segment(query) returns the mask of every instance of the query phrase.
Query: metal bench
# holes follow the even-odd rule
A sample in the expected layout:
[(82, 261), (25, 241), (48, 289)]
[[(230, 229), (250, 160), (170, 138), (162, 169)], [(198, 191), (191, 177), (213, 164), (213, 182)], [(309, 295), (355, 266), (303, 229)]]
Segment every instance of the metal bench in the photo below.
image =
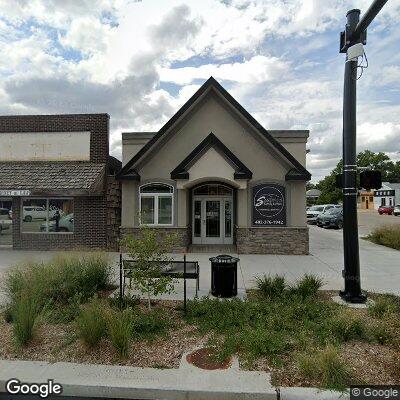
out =
[[(188, 279), (192, 279), (196, 280), (195, 296), (197, 297), (199, 288), (199, 276), (200, 272), (199, 263), (196, 261), (186, 261), (186, 255), (184, 255), (183, 261), (170, 261), (162, 263), (156, 262), (161, 268), (161, 275), (165, 276), (169, 276), (175, 279), (184, 279), (184, 308), (186, 312), (187, 293), (186, 280)], [(120, 252), (120, 297), (121, 303), (125, 293), (126, 279), (132, 280), (132, 271), (136, 266), (137, 261), (133, 259), (125, 257)]]

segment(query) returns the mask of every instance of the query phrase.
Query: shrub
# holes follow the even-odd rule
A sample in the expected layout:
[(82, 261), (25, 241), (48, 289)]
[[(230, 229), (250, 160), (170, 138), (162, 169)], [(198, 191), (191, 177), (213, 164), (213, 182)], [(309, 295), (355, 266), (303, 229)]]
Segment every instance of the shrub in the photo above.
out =
[(135, 308), (139, 303), (140, 305), (140, 296), (133, 294), (129, 293), (125, 293), (123, 297), (121, 303), (121, 297), (117, 296), (108, 297), (108, 301), (109, 305), (113, 308), (125, 309), (126, 308)]
[(292, 341), (284, 331), (276, 331), (272, 329), (259, 327), (256, 329), (248, 329), (240, 333), (242, 346), (241, 347), (250, 357), (255, 359), (259, 357), (266, 356), (273, 363), (278, 363), (280, 360), (280, 356), (285, 354), (292, 349)]
[(108, 315), (107, 324), (107, 328), (108, 336), (113, 346), (117, 351), (118, 355), (122, 358), (126, 358), (128, 355), (130, 340), (133, 332), (134, 322), (134, 317), (133, 313), (131, 309), (128, 308), (124, 310), (116, 312), (112, 312)]
[(263, 315), (257, 313), (258, 310), (257, 303), (253, 302), (243, 302), (237, 299), (227, 300), (210, 299), (206, 298), (200, 300), (193, 300), (188, 303), (186, 318), (189, 322), (198, 322), (202, 331), (207, 332), (211, 330), (221, 333), (229, 331), (231, 329), (241, 329), (249, 323), (252, 318), (255, 322), (257, 317), (261, 317)]
[(315, 296), (320, 288), (323, 286), (323, 280), (315, 275), (309, 274), (305, 274), (303, 278), (299, 280), (295, 286), (291, 288), (292, 293), (299, 295), (303, 299)]
[(385, 345), (391, 343), (393, 339), (393, 335), (392, 332), (387, 325), (387, 324), (381, 322), (376, 324), (375, 324), (371, 327), (370, 328), (371, 335), (374, 340), (378, 343), (382, 345)]
[(360, 339), (365, 339), (367, 336), (367, 329), (365, 324), (363, 320), (359, 317), (355, 316), (348, 312), (344, 312), (331, 319), (328, 323), (333, 337), (340, 342), (346, 342), (351, 340)]
[(90, 348), (92, 348), (98, 344), (106, 332), (106, 324), (105, 319), (103, 313), (103, 304), (98, 298), (93, 298), (90, 303), (82, 307), (80, 314), (76, 320), (78, 335), (81, 340)]
[(22, 346), (27, 344), (30, 342), (34, 335), (37, 320), (39, 313), (39, 309), (37, 300), (34, 296), (29, 293), (23, 293), (15, 304), (12, 315), (14, 336), (17, 344)]
[(276, 276), (264, 275), (261, 277), (256, 277), (256, 283), (257, 287), (261, 294), (266, 298), (271, 300), (282, 297), (287, 287), (284, 276), (274, 275)]
[(300, 349), (306, 349), (316, 344), (324, 345), (332, 338), (327, 321), (339, 306), (316, 299), (308, 299), (304, 300), (297, 296), (284, 297), (271, 301), (266, 301), (254, 299), (244, 302), (236, 299), (228, 300), (218, 300), (206, 299), (190, 301), (185, 318), (190, 323), (198, 325), (201, 332), (213, 334), (223, 360), (235, 353), (240, 353), (243, 362), (253, 362), (256, 357), (267, 356), (273, 363), (279, 363), (289, 352)]
[(82, 302), (81, 294), (75, 294), (74, 297), (68, 300), (67, 304), (61, 306), (52, 300), (45, 304), (42, 312), (43, 316), (47, 322), (56, 324), (63, 323), (68, 323), (76, 319), (76, 318), (80, 313), (81, 309), (80, 306)]
[(135, 316), (133, 331), (136, 335), (139, 340), (144, 339), (150, 340), (159, 335), (165, 335), (171, 324), (164, 314), (161, 310), (154, 310), (149, 312), (137, 312)]
[(374, 230), (365, 238), (377, 244), (383, 245), (389, 247), (400, 250), (400, 225), (393, 225), (391, 226), (379, 227)]
[(347, 366), (339, 358), (337, 351), (331, 344), (324, 349), (312, 355), (303, 355), (299, 357), (298, 363), (299, 369), (303, 376), (314, 381), (320, 382), (321, 386), (328, 389), (345, 390), (351, 378), (350, 372)]
[(101, 254), (91, 254), (86, 256), (81, 256), (57, 258), (48, 263), (33, 263), (16, 268), (10, 270), (6, 276), (5, 285), (5, 290), (12, 304), (16, 303), (21, 293), (27, 290), (37, 298), (39, 308), (53, 303), (55, 307), (68, 304), (75, 296), (79, 295), (82, 301), (86, 301), (99, 291), (110, 287), (111, 279), (111, 270), (107, 258)]
[(398, 300), (395, 296), (387, 295), (382, 295), (377, 298), (375, 302), (368, 306), (368, 310), (371, 315), (377, 318), (383, 318), (386, 316), (395, 312), (399, 312), (399, 308)]

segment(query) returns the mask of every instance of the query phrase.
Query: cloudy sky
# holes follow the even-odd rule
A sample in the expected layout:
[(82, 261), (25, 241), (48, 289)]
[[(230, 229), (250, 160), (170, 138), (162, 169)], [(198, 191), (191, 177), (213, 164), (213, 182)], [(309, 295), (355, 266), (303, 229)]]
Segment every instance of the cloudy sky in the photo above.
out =
[[(0, 0), (0, 114), (75, 113), (106, 112), (111, 115), (111, 154), (121, 158), (121, 131), (158, 130), (211, 74), (250, 112), (268, 129), (310, 129), (308, 165), (315, 181), (327, 174), (337, 163), (341, 150), (341, 122), (344, 55), (338, 53), (338, 34), (344, 27), (346, 10), (356, 7), (365, 11), (373, 0), (98, 0)], [(369, 30), (366, 51), (370, 65), (358, 83), (358, 148), (387, 152), (393, 159), (400, 159), (400, 29), (400, 1), (390, 0)]]

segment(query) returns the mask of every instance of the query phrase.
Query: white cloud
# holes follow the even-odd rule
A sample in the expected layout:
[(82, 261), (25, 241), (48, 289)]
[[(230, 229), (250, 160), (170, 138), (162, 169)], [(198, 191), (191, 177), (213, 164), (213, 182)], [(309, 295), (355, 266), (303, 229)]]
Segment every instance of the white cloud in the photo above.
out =
[(216, 79), (232, 81), (242, 83), (259, 83), (278, 79), (284, 74), (288, 74), (289, 70), (289, 63), (282, 60), (276, 57), (269, 57), (258, 55), (242, 62), (215, 64), (207, 64), (196, 68), (192, 67), (177, 68), (173, 69), (169, 68), (160, 68), (160, 81), (172, 82), (181, 85), (191, 84), (195, 79), (206, 79), (213, 75)]
[(48, 25), (57, 28), (67, 29), (73, 19), (86, 16), (99, 17), (105, 12), (112, 12), (117, 8), (121, 6), (121, 1), (117, 0), (33, 0), (0, 0), (0, 8), (2, 12), (2, 17), (5, 18), (15, 24), (18, 24), (28, 20), (35, 19), (38, 23)]
[(82, 51), (85, 54), (92, 54), (98, 52), (106, 52), (109, 43), (110, 37), (116, 28), (112, 28), (110, 25), (101, 23), (97, 18), (90, 16), (76, 18), (72, 21), (69, 29), (65, 35), (60, 35), (59, 40), (63, 46)]
[[(311, 130), (308, 160), (315, 180), (334, 167), (341, 155), (343, 56), (337, 53), (338, 32), (344, 28), (346, 11), (356, 6), (365, 11), (372, 0), (334, 0), (327, 2), (316, 0), (201, 0), (150, 0), (136, 1), (114, 0), (18, 0), (14, 1), (0, 0), (0, 109), (2, 113), (61, 112), (110, 112), (112, 132), (111, 147), (115, 156), (120, 149), (120, 130), (158, 129), (198, 88), (200, 82), (212, 75), (223, 83), (236, 98), (267, 128), (302, 128)], [(369, 31), (367, 51), (371, 65), (359, 82), (358, 111), (358, 149), (368, 148), (399, 154), (398, 138), (400, 122), (399, 89), (399, 55), (397, 50), (400, 33), (396, 25), (400, 16), (400, 3), (391, 1), (386, 5)]]

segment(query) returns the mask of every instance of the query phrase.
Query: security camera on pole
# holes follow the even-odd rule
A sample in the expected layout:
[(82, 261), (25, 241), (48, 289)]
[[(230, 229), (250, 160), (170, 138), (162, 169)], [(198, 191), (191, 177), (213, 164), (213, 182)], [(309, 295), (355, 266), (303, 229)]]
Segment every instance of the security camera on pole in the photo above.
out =
[[(344, 253), (344, 266), (343, 275), (345, 282), (344, 290), (339, 293), (346, 302), (355, 303), (364, 303), (367, 299), (361, 290), (357, 212), (357, 176), (356, 153), (356, 89), (358, 70), (361, 66), (361, 73), (366, 66), (357, 64), (359, 58), (365, 55), (363, 47), (366, 43), (367, 34), (366, 29), (388, 0), (375, 0), (360, 21), (360, 10), (356, 9), (348, 11), (345, 31), (341, 32), (340, 39), (340, 53), (346, 53), (344, 80), (343, 121), (343, 174), (340, 180), (343, 193), (343, 231)], [(367, 189), (376, 188), (379, 182), (370, 182)], [(363, 179), (364, 183), (369, 181), (368, 171), (364, 171)]]

